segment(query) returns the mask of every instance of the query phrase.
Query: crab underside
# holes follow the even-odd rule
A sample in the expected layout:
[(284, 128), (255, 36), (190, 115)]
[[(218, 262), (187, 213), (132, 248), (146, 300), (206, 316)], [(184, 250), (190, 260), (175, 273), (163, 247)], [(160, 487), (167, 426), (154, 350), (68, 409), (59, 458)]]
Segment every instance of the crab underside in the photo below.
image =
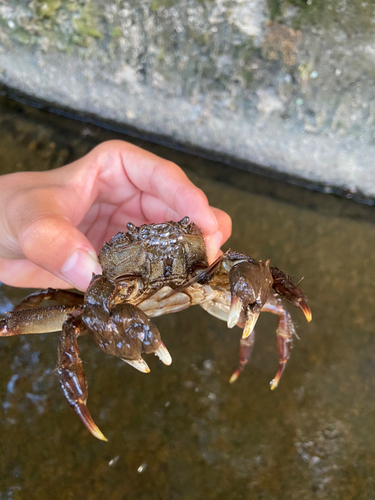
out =
[[(186, 217), (179, 222), (168, 222), (137, 227), (128, 222), (127, 233), (119, 232), (109, 242), (104, 244), (98, 257), (104, 273), (93, 276), (85, 295), (71, 291), (51, 289), (38, 291), (24, 299), (5, 319), (0, 320), (0, 337), (16, 335), (62, 331), (59, 338), (57, 372), (64, 395), (91, 433), (99, 439), (107, 440), (94, 422), (86, 406), (88, 392), (86, 379), (79, 354), (77, 338), (84, 333), (90, 334), (100, 349), (106, 353), (120, 358), (145, 374), (151, 370), (140, 354), (155, 353), (166, 366), (173, 361), (162, 341), (158, 329), (151, 321), (152, 317), (182, 310), (198, 303), (209, 313), (227, 322), (229, 329), (237, 325), (243, 329), (240, 345), (240, 362), (229, 382), (234, 382), (250, 358), (255, 338), (255, 325), (261, 310), (278, 315), (276, 334), (279, 368), (271, 384), (271, 390), (277, 386), (289, 357), (295, 330), (290, 314), (283, 307), (282, 299), (300, 308), (308, 321), (312, 319), (306, 296), (287, 275), (269, 263), (255, 260), (248, 255), (229, 250), (218, 258), (213, 264), (208, 265), (203, 237), (199, 228)], [(41, 307), (42, 300), (57, 301), (57, 306)]]

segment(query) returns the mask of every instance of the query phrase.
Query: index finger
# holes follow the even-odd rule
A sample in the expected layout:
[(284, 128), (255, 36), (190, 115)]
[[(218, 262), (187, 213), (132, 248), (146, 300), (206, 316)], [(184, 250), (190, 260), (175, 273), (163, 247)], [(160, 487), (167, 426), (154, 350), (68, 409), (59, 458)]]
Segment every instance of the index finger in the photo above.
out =
[(182, 218), (187, 215), (200, 227), (205, 234), (214, 234), (218, 228), (218, 222), (209, 205), (206, 195), (190, 181), (182, 169), (175, 164), (133, 145), (119, 141), (115, 141), (119, 150), (124, 170), (128, 178), (136, 188), (145, 193), (162, 201), (171, 210), (178, 214)]

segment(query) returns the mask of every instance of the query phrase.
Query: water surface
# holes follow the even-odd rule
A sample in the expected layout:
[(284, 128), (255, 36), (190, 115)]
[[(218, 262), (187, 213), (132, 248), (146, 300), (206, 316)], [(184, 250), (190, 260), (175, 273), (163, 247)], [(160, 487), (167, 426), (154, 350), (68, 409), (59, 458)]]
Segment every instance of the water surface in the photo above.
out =
[[(172, 366), (166, 367), (153, 357), (148, 357), (151, 373), (144, 376), (119, 360), (105, 355), (85, 336), (79, 342), (89, 386), (89, 409), (109, 441), (104, 444), (91, 437), (64, 399), (55, 375), (57, 334), (50, 334), (0, 339), (0, 499), (84, 499), (191, 500), (209, 499), (310, 500), (375, 499), (375, 235), (374, 210), (343, 200), (272, 181), (139, 140), (133, 141), (181, 164), (191, 179), (207, 193), (211, 204), (226, 210), (233, 218), (233, 234), (227, 246), (267, 260), (300, 281), (310, 300), (314, 320), (309, 325), (299, 310), (291, 308), (299, 336), (278, 389), (270, 392), (269, 383), (277, 371), (275, 336), (276, 318), (264, 313), (260, 320), (253, 358), (235, 385), (227, 382), (237, 363), (240, 329), (228, 330), (225, 324), (207, 314), (199, 307), (156, 319), (164, 341), (173, 356)], [(119, 135), (92, 126), (61, 118), (2, 99), (0, 121), (0, 172), (54, 168), (87, 153), (96, 143)], [(0, 286), (0, 309), (6, 311), (28, 291)]]

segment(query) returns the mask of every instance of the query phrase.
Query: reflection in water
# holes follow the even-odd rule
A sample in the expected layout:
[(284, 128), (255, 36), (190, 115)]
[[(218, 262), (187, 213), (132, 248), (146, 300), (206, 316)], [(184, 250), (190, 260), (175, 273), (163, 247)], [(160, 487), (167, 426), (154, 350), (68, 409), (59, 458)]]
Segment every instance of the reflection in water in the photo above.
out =
[[(309, 297), (314, 319), (309, 325), (298, 310), (290, 309), (297, 324), (300, 340), (296, 342), (290, 361), (277, 391), (269, 391), (269, 383), (277, 369), (274, 316), (263, 314), (259, 320), (258, 335), (252, 359), (235, 385), (227, 382), (237, 363), (240, 329), (227, 330), (226, 325), (197, 308), (155, 319), (174, 360), (169, 368), (149, 356), (151, 375), (145, 375), (100, 352), (87, 336), (78, 339), (90, 388), (89, 406), (96, 421), (110, 441), (102, 444), (90, 436), (65, 401), (53, 372), (56, 364), (57, 334), (0, 339), (0, 385), (1, 401), (0, 424), (0, 498), (77, 499), (229, 499), (353, 499), (372, 498), (375, 485), (375, 299), (375, 235), (374, 212), (350, 202), (308, 192), (174, 152), (155, 145), (141, 144), (180, 163), (193, 181), (206, 192), (212, 204), (229, 211), (235, 226), (229, 246), (260, 259), (270, 258), (272, 264), (286, 270), (297, 281), (304, 277), (303, 287)], [(116, 135), (3, 101), (0, 123), (1, 171), (53, 168), (86, 153), (97, 142)], [(3, 313), (28, 292), (4, 286), (0, 287), (0, 309)]]

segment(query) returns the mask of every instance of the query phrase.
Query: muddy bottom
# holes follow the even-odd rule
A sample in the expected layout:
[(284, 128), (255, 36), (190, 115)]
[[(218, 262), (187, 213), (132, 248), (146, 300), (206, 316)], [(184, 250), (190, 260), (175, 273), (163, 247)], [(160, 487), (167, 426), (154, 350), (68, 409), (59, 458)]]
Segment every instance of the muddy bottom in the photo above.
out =
[[(110, 442), (99, 442), (90, 435), (65, 400), (55, 376), (57, 333), (0, 339), (0, 499), (101, 499), (172, 500), (177, 499), (342, 500), (375, 498), (375, 222), (374, 209), (328, 195), (314, 193), (177, 152), (139, 140), (132, 141), (180, 164), (192, 180), (207, 193), (210, 203), (227, 211), (233, 219), (233, 235), (226, 246), (261, 259), (271, 259), (272, 264), (288, 272), (297, 281), (303, 278), (303, 288), (309, 297), (314, 320), (308, 324), (299, 310), (291, 308), (299, 336), (278, 389), (270, 392), (269, 384), (278, 368), (275, 340), (276, 318), (264, 313), (259, 321), (257, 340), (252, 359), (235, 385), (227, 382), (237, 364), (240, 329), (227, 330), (226, 325), (198, 308), (155, 319), (174, 361), (170, 367), (163, 366), (153, 355), (147, 358), (152, 373), (144, 376), (119, 360), (105, 355), (85, 336), (79, 342), (89, 386), (89, 407), (96, 422)], [(83, 155), (97, 143), (120, 135), (46, 113), (0, 98), (0, 172), (52, 169)], [(0, 285), (0, 311), (7, 311), (28, 292)]]

